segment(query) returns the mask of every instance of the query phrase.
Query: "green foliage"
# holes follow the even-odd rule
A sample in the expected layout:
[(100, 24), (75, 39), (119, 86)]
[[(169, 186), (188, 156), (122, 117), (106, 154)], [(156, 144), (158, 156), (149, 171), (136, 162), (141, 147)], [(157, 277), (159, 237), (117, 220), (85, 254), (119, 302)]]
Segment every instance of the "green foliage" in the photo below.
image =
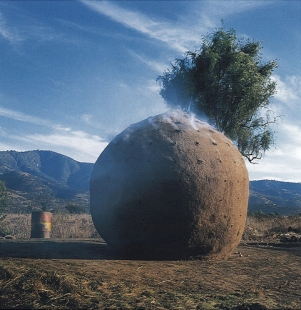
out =
[(269, 216), (273, 216), (271, 217), (275, 216), (273, 217), (280, 216), (280, 213), (276, 211), (277, 212), (272, 212), (267, 215)]
[(70, 202), (66, 207), (66, 208), (70, 214), (77, 214), (88, 213), (86, 208), (77, 204)]
[(248, 212), (248, 215), (251, 216), (260, 218), (265, 217), (278, 217), (282, 215), (280, 213), (276, 211), (277, 212), (271, 212), (267, 214), (266, 214), (261, 210), (258, 210), (254, 211)]
[(257, 210), (255, 211), (249, 212), (248, 215), (255, 217), (261, 217), (265, 215), (262, 210)]
[(162, 87), (160, 93), (163, 98), (169, 106), (180, 108), (186, 111), (206, 115), (210, 123), (227, 136), (236, 144), (240, 152), (251, 162), (255, 159), (260, 159), (262, 155), (273, 143), (273, 134), (269, 125), (276, 122), (276, 118), (268, 108), (271, 96), (275, 93), (276, 84), (271, 78), (271, 74), (277, 66), (277, 61), (262, 63), (260, 53), (261, 43), (243, 39), (238, 39), (233, 29), (226, 31), (222, 28), (203, 38), (200, 50), (194, 52), (188, 51), (183, 59), (176, 59), (171, 68), (158, 77)]

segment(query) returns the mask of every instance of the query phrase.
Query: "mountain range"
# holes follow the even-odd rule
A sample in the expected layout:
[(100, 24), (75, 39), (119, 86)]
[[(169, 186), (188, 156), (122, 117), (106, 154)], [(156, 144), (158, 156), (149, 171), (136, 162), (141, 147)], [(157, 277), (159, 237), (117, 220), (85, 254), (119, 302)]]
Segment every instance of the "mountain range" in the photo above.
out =
[(18, 152), (16, 151), (4, 151), (0, 152), (0, 180), (5, 181), (6, 186), (11, 195), (10, 211), (15, 212), (29, 212), (34, 208), (38, 208), (43, 206), (49, 209), (60, 209), (72, 202), (88, 208), (89, 202), (89, 181), (94, 164), (77, 162), (69, 157), (50, 151), (33, 150), (35, 151)]
[(273, 213), (283, 215), (301, 214), (301, 183), (285, 182), (278, 181), (272, 180), (258, 180), (256, 181), (250, 181), (249, 194), (249, 203), (248, 208), (249, 212), (255, 212), (261, 210), (264, 214), (268, 214)]
[[(33, 208), (45, 207), (54, 211), (63, 209), (69, 203), (74, 203), (89, 209), (89, 185), (91, 173), (94, 164), (78, 162), (67, 156), (51, 151), (34, 150), (34, 151), (19, 152), (15, 151), (0, 151), (0, 180), (4, 180), (11, 197), (10, 212), (15, 212), (26, 213), (31, 212)], [(274, 213), (284, 215), (297, 214), (301, 213), (301, 183), (282, 182), (273, 180), (260, 180), (256, 181), (250, 181), (250, 190), (248, 211), (253, 212), (260, 211), (266, 214)]]

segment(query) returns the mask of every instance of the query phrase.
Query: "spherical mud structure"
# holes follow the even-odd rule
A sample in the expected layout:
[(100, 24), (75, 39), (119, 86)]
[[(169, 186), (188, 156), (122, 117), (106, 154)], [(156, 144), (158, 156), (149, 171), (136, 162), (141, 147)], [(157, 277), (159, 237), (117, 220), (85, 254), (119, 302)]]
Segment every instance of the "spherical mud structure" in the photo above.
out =
[(249, 182), (246, 167), (243, 158), (231, 141), (210, 126), (180, 111), (171, 111), (131, 125), (112, 141), (98, 158), (92, 173), (90, 188), (90, 199), (92, 219), (97, 230), (110, 247), (134, 257), (144, 256), (172, 258), (194, 256), (206, 259), (226, 259), (237, 246), (243, 233), (247, 211)]

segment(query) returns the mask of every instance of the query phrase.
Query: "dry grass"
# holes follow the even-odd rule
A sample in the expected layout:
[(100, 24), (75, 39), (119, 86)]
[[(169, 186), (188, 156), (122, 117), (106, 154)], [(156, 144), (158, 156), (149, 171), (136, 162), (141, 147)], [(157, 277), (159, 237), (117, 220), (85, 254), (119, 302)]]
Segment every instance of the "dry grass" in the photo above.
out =
[(243, 240), (245, 241), (263, 239), (271, 237), (276, 236), (282, 233), (287, 233), (291, 229), (296, 231), (301, 232), (301, 216), (263, 216), (265, 215), (257, 217), (253, 216), (248, 216), (247, 219), (245, 229), (243, 236)]
[[(79, 248), (65, 248), (69, 251), (60, 258), (48, 259), (27, 255), (22, 259), (22, 251), (36, 244), (32, 239), (23, 244), (19, 241), (0, 240), (4, 251), (8, 245), (15, 245), (14, 257), (7, 256), (0, 258), (0, 304), (2, 309), (18, 308), (23, 309), (157, 309), (209, 309), (213, 310), (240, 309), (300, 309), (301, 299), (300, 283), (301, 261), (301, 248), (289, 249), (274, 249), (267, 247), (238, 246), (238, 251), (244, 255), (233, 254), (227, 261), (206, 261), (192, 260), (174, 261), (124, 260), (118, 257), (110, 257), (104, 253), (105, 245), (101, 250), (97, 250), (98, 256), (90, 259), (79, 259), (74, 257), (78, 252)], [(58, 247), (54, 246), (50, 251), (59, 251), (60, 242), (66, 247), (71, 243), (58, 240), (43, 243), (57, 243)], [(85, 243), (86, 251), (94, 244)], [(40, 249), (41, 243), (35, 245)]]
[[(52, 223), (52, 238), (98, 238), (99, 236), (93, 224), (92, 219), (90, 214), (79, 214), (74, 215), (68, 214), (59, 213), (53, 214)], [(30, 238), (31, 228), (31, 214), (8, 214), (3, 222), (3, 226), (4, 226), (7, 233), (16, 237), (17, 238)]]
[(71, 215), (67, 214), (57, 214), (53, 216), (52, 229), (52, 237), (55, 238), (98, 238), (99, 236), (95, 228), (90, 214)]
[[(227, 261), (209, 261), (189, 260), (175, 261), (125, 260), (108, 251), (107, 246), (98, 239), (92, 239), (96, 234), (90, 215), (86, 214), (78, 215), (53, 214), (53, 237), (57, 240), (0, 240), (0, 308), (5, 309), (17, 308), (24, 309), (172, 309), (300, 309), (301, 301), (300, 279), (301, 269), (301, 250), (300, 246), (290, 248), (265, 246), (243, 241)], [(248, 217), (244, 236), (245, 240), (257, 240), (250, 237), (259, 238), (273, 234), (287, 232), (289, 227), (296, 229), (301, 228), (301, 216), (297, 217)], [(17, 238), (26, 238), (30, 236), (31, 215), (17, 215), (9, 214), (5, 221)], [(66, 241), (62, 238), (91, 238)]]
[[(9, 308), (9, 307), (26, 309), (31, 308), (59, 308), (63, 309), (70, 308), (79, 308), (78, 298), (80, 297), (76, 294), (80, 291), (83, 296), (92, 294), (88, 287), (80, 287), (79, 291), (78, 279), (71, 275), (59, 274), (54, 270), (50, 270), (30, 268), (26, 266), (22, 266), (22, 268), (16, 268), (12, 263), (8, 267), (0, 266), (0, 278), (4, 278), (1, 289), (6, 292), (5, 293), (0, 300), (2, 299), (2, 304)], [(21, 292), (23, 292), (28, 296), (20, 298)], [(22, 301), (20, 303), (19, 297)]]
[[(243, 235), (243, 241), (256, 240), (281, 233), (286, 233), (290, 227), (295, 230), (299, 230), (301, 233), (301, 216), (261, 216), (257, 217), (253, 216), (247, 216), (245, 231)], [(52, 238), (100, 238), (93, 224), (92, 219), (90, 214), (79, 214), (77, 215), (59, 213), (53, 214), (52, 225)], [(11, 234), (17, 238), (30, 238), (31, 224), (31, 214), (8, 214), (3, 223), (6, 229), (7, 234)]]

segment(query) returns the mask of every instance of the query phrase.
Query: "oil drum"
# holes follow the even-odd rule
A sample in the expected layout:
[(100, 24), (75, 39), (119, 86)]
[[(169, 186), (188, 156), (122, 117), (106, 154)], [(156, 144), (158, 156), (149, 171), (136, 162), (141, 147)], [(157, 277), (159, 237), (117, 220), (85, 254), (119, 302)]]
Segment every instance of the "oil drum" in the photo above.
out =
[(32, 213), (31, 228), (31, 238), (50, 238), (51, 236), (51, 229), (52, 215), (50, 212), (40, 211), (33, 211)]

